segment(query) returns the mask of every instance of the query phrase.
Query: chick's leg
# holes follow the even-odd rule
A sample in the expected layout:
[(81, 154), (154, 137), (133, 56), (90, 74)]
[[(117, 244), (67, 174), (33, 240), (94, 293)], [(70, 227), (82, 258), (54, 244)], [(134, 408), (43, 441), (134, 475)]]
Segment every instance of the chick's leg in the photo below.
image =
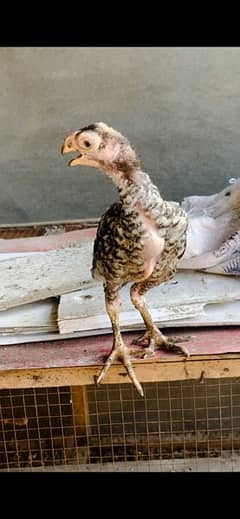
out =
[(118, 292), (113, 292), (105, 288), (105, 299), (106, 309), (108, 314), (111, 321), (113, 334), (113, 345), (111, 354), (109, 355), (101, 372), (97, 379), (97, 385), (101, 382), (112, 363), (118, 360), (124, 365), (129, 376), (140, 395), (143, 396), (143, 392), (142, 388), (135, 375), (130, 358), (130, 352), (128, 347), (124, 343), (120, 332), (119, 319), (120, 309), (121, 305), (120, 298)]
[(146, 333), (134, 342), (138, 344), (142, 344), (147, 340), (148, 346), (145, 350), (145, 357), (154, 355), (155, 349), (157, 347), (171, 351), (175, 351), (179, 353), (184, 353), (184, 355), (188, 356), (188, 353), (184, 346), (179, 345), (172, 341), (162, 334), (158, 327), (153, 323), (149, 310), (148, 310), (144, 294), (149, 288), (153, 288), (155, 283), (149, 283), (144, 282), (140, 283), (136, 283), (131, 287), (130, 292), (131, 300), (136, 309), (138, 310), (142, 317), (146, 327)]

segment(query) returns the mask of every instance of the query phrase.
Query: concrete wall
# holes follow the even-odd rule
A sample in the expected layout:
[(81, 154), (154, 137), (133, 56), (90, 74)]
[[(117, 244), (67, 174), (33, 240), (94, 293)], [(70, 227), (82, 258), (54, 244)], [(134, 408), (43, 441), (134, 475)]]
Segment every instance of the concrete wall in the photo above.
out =
[(121, 131), (129, 138), (142, 158), (143, 166), (166, 198), (178, 200), (189, 194), (209, 194), (223, 188), (230, 177), (239, 177), (240, 145), (240, 48), (66, 48), (1, 48), (0, 55), (0, 223), (7, 223), (91, 217), (99, 216), (116, 198), (115, 190), (110, 181), (101, 173), (88, 168), (67, 168), (68, 157), (61, 158), (59, 151), (64, 136), (70, 131), (90, 123), (101, 120)]

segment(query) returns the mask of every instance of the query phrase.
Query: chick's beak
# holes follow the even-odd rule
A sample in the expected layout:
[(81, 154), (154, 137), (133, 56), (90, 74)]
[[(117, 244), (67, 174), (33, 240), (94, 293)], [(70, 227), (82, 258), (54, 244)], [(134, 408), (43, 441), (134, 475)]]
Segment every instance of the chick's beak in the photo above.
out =
[(81, 154), (75, 158), (71, 160), (70, 161), (68, 164), (68, 166), (72, 167), (75, 166), (82, 165), (82, 156)]
[(61, 154), (63, 155), (67, 153), (75, 151), (73, 146), (72, 143), (72, 138), (73, 137), (69, 136), (67, 137), (66, 137), (61, 147)]
[(61, 155), (65, 155), (63, 154), (67, 153), (67, 150), (64, 143), (63, 143), (61, 147)]
[[(74, 140), (75, 134), (70, 134), (72, 135), (67, 136), (64, 141), (61, 147), (60, 152), (61, 150), (61, 155), (63, 155), (67, 153), (74, 152), (76, 151), (76, 147), (74, 145)], [(81, 159), (82, 155), (81, 152), (77, 157), (69, 161), (68, 166), (73, 166), (77, 165), (81, 163)]]

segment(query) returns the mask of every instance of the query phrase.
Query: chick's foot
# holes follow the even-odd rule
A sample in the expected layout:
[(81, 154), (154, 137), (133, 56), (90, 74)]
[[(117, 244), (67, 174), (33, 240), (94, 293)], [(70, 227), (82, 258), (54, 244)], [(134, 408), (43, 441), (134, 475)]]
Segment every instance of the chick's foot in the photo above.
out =
[(140, 395), (143, 396), (143, 390), (141, 385), (138, 381), (134, 372), (131, 361), (130, 356), (130, 351), (128, 347), (124, 344), (121, 338), (114, 340), (113, 348), (111, 353), (108, 357), (105, 363), (99, 376), (97, 377), (96, 382), (98, 385), (102, 381), (106, 374), (110, 366), (117, 360), (121, 362), (124, 366), (129, 376), (137, 390)]
[[(183, 345), (177, 344), (178, 340), (177, 337), (172, 340), (163, 335), (159, 329), (155, 325), (149, 329), (141, 336), (138, 339), (134, 340), (134, 344), (143, 345), (147, 342), (148, 346), (144, 348), (144, 358), (154, 356), (156, 349), (165, 349), (165, 350), (183, 354), (189, 358), (189, 353)], [(181, 339), (180, 338), (179, 343), (189, 339), (187, 338)]]

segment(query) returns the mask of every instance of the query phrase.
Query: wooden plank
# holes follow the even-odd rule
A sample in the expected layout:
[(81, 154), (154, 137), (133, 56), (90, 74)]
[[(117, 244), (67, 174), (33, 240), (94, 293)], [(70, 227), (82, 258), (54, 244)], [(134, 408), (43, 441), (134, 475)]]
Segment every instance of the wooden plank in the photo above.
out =
[(47, 252), (0, 262), (0, 275), (1, 279), (0, 294), (0, 310), (3, 310), (24, 304), (44, 299), (77, 289), (87, 285), (90, 286), (96, 283), (92, 279), (90, 274), (91, 262), (90, 263), (92, 246), (89, 242), (86, 246), (68, 248), (61, 250)]
[(86, 390), (86, 386), (72, 386), (71, 389), (71, 396), (73, 411), (74, 423), (77, 433), (77, 435), (81, 435), (86, 436), (87, 434), (87, 428), (89, 425), (89, 419), (88, 404)]
[(78, 439), (81, 435), (84, 439), (88, 437), (87, 436), (90, 420), (89, 419), (88, 402), (87, 395), (86, 386), (71, 386), (71, 397), (73, 412), (73, 417), (75, 438), (75, 442), (78, 446), (77, 453), (80, 463), (87, 462), (89, 456), (89, 445), (84, 443), (82, 446)]
[(55, 232), (50, 228), (47, 234), (40, 236), (10, 239), (0, 239), (0, 259), (3, 253), (27, 253), (35, 251), (46, 251), (59, 249), (64, 247), (68, 247), (86, 242), (90, 243), (94, 240), (96, 233), (96, 228), (83, 229), (65, 232)]
[(61, 225), (66, 226), (73, 226), (71, 225), (88, 227), (97, 225), (100, 219), (96, 217), (97, 218), (80, 219), (70, 220), (72, 219), (62, 220), (53, 220), (49, 221), (49, 220), (44, 221), (20, 223), (5, 224), (1, 224), (0, 229), (8, 230), (16, 229), (16, 230), (20, 229), (23, 230), (30, 228), (36, 231), (42, 227), (49, 227)]
[[(34, 344), (13, 346), (9, 348), (0, 347), (0, 388), (12, 388), (66, 386), (75, 386), (93, 384), (94, 378), (98, 374), (104, 360), (111, 349), (112, 341), (111, 335), (64, 341), (57, 343), (39, 343), (37, 349)], [(218, 378), (239, 377), (240, 369), (240, 328), (232, 329), (215, 330), (199, 329), (177, 330), (176, 335), (186, 333), (190, 336), (190, 341), (185, 344), (191, 356), (186, 360), (182, 356), (158, 350), (154, 358), (143, 359), (135, 357), (133, 364), (138, 379), (142, 382), (164, 381), (197, 379), (203, 382), (205, 378)], [(111, 367), (102, 383), (130, 383), (124, 368), (119, 362)], [(137, 334), (129, 333), (124, 335), (125, 342), (130, 345)]]
[[(218, 326), (225, 327), (226, 325), (231, 326), (239, 325), (240, 307), (240, 302), (236, 301), (231, 303), (206, 305), (203, 310), (203, 314), (199, 314), (191, 318), (172, 321), (156, 321), (156, 324), (162, 329), (173, 327), (177, 329), (184, 326), (186, 327), (213, 326), (211, 327)], [(112, 330), (110, 324), (106, 322), (106, 328), (86, 329), (70, 333), (47, 332), (43, 332), (43, 328), (39, 329), (38, 333), (31, 333), (30, 330), (26, 333), (15, 333), (14, 335), (4, 334), (0, 335), (0, 346), (44, 342), (55, 341), (60, 341), (64, 339), (78, 338), (92, 336), (90, 337), (106, 334), (111, 334)], [(139, 320), (139, 323), (135, 324), (128, 319), (128, 324), (125, 325), (121, 324), (121, 332), (140, 330), (144, 330), (143, 322)], [(107, 320), (106, 316), (102, 317)], [(104, 324), (100, 321), (101, 326)], [(36, 344), (37, 348), (40, 345)]]
[[(199, 323), (204, 324), (207, 319), (203, 320), (203, 309), (205, 304), (219, 304), (240, 300), (240, 279), (194, 272), (177, 273), (174, 280), (156, 287), (149, 291), (146, 296), (149, 309), (155, 322), (161, 326), (162, 321), (165, 325), (169, 322), (184, 320), (192, 317), (194, 322), (198, 324), (198, 315), (200, 316)], [(109, 328), (109, 319), (105, 310), (104, 294), (102, 284), (87, 288), (75, 292), (62, 295), (58, 310), (58, 324), (60, 333), (70, 333), (74, 331)], [(122, 310), (120, 314), (120, 326), (134, 326), (142, 323), (141, 317), (131, 304), (129, 293), (129, 284), (120, 291)]]
[[(48, 387), (55, 386), (71, 386), (92, 384), (112, 346), (112, 336), (89, 337), (77, 339), (62, 340), (57, 343), (38, 343), (38, 348), (34, 344), (13, 346), (10, 348), (0, 347), (0, 388)], [(191, 339), (184, 345), (191, 355), (186, 361), (183, 356), (159, 350), (154, 358), (141, 359), (137, 354), (139, 347), (135, 346), (136, 354), (133, 363), (136, 374), (140, 381), (144, 382), (199, 379), (204, 382), (204, 378), (239, 377), (240, 369), (240, 328), (233, 329), (188, 329), (172, 330), (175, 335), (187, 336)], [(102, 383), (125, 383), (129, 382), (124, 368), (119, 362), (111, 367)], [(124, 337), (125, 343), (134, 348), (131, 344), (133, 339), (137, 337), (137, 333), (125, 333)]]
[[(83, 232), (95, 231), (95, 229), (84, 229), (82, 233), (82, 246), (44, 253), (31, 253), (18, 259), (0, 262), (0, 271), (3, 282), (0, 288), (0, 310), (11, 308), (27, 303), (44, 299), (49, 296), (63, 294), (60, 304), (58, 324), (61, 333), (68, 334), (76, 331), (97, 330), (110, 331), (108, 316), (105, 311), (102, 283), (96, 283), (91, 277), (90, 271), (92, 258), (92, 242)], [(224, 318), (223, 311), (218, 318), (215, 310), (215, 318), (211, 319), (209, 311), (204, 312), (204, 304), (223, 303), (240, 299), (240, 279), (222, 277), (201, 273), (183, 272), (177, 274), (174, 280), (158, 287), (148, 292), (147, 298), (153, 319), (160, 326), (179, 325), (181, 318), (186, 325), (205, 325), (222, 323), (235, 324), (239, 323), (236, 317), (239, 313), (239, 308), (235, 308), (231, 317)], [(123, 329), (132, 329), (143, 326), (141, 318), (130, 302), (128, 286), (122, 290), (123, 310), (120, 317), (120, 324)], [(75, 289), (87, 287), (79, 292)], [(72, 294), (65, 294), (74, 289)]]
[[(118, 462), (117, 461), (110, 463), (96, 463), (88, 464), (84, 463), (76, 464), (64, 464), (52, 466), (31, 467), (17, 468), (11, 469), (15, 472), (88, 472), (142, 472), (225, 472), (240, 472), (240, 460), (239, 456), (231, 451), (227, 451), (228, 457), (212, 457), (203, 458), (197, 457), (180, 459), (174, 458), (170, 459), (146, 460)], [(0, 472), (9, 472), (9, 469), (2, 469)]]
[[(62, 340), (55, 342), (39, 342), (36, 347), (36, 343), (14, 345), (7, 348), (3, 346), (0, 347), (0, 371), (15, 370), (41, 368), (56, 368), (101, 366), (104, 360), (111, 350), (112, 346), (112, 335), (98, 335), (100, 336)], [(166, 330), (166, 335), (170, 336), (174, 335), (189, 338), (184, 344), (185, 347), (189, 353), (190, 359), (203, 356), (210, 356), (214, 358), (227, 353), (232, 354), (240, 354), (240, 327), (234, 328), (211, 329), (199, 328), (176, 329)], [(184, 358), (180, 355), (174, 354), (160, 349), (157, 350), (154, 358), (148, 358), (143, 361), (144, 365), (148, 363), (180, 361)], [(139, 352), (142, 352), (141, 347), (132, 344), (133, 340), (139, 337), (139, 333), (123, 333), (124, 342), (137, 354), (131, 356), (139, 363)]]
[[(111, 332), (111, 326), (109, 318), (106, 312), (102, 313), (104, 310), (104, 301), (101, 307), (96, 293), (97, 309), (92, 308), (91, 301), (87, 301), (86, 310), (82, 304), (79, 312), (92, 311), (92, 315), (85, 317), (68, 317), (69, 312), (76, 310), (76, 315), (79, 305), (79, 299), (83, 299), (84, 297), (79, 290), (76, 295), (72, 294), (66, 294), (67, 298), (61, 297), (58, 309), (58, 326), (60, 334), (64, 334), (88, 330), (90, 334), (94, 330)], [(187, 318), (192, 317), (198, 318), (203, 312), (203, 304), (193, 304), (191, 305), (183, 305), (161, 308), (151, 308), (150, 313), (155, 323), (160, 326), (163, 322), (168, 327), (177, 320), (182, 320), (186, 321)], [(133, 308), (126, 312), (121, 311), (120, 316), (120, 326), (122, 330), (129, 330), (139, 328), (143, 328), (143, 321), (141, 315)], [(73, 302), (77, 300), (77, 305)], [(94, 315), (94, 311), (99, 313)], [(152, 300), (150, 295), (149, 300)], [(97, 292), (97, 287), (95, 287)]]
[(36, 302), (31, 304), (23, 305), (19, 307), (0, 312), (0, 334), (17, 334), (43, 332), (58, 332), (57, 319), (57, 308), (58, 304), (57, 299), (49, 298), (42, 302)]
[[(191, 326), (235, 326), (240, 324), (240, 301), (236, 301), (228, 303), (203, 305), (203, 304), (182, 305), (177, 307), (158, 309), (150, 309), (150, 313), (155, 324), (160, 328)], [(111, 333), (112, 330), (107, 313), (83, 319), (67, 319), (58, 322), (60, 330), (60, 337), (76, 332), (80, 338), (85, 333)], [(120, 325), (122, 331), (142, 330), (144, 327), (141, 317), (135, 310), (127, 312), (121, 312), (120, 317)]]
[[(104, 308), (102, 284), (92, 281), (90, 272), (92, 260), (93, 236), (95, 229), (83, 229), (81, 234), (82, 246), (65, 248), (57, 251), (51, 251), (43, 253), (34, 253), (7, 261), (0, 262), (0, 271), (2, 282), (0, 289), (0, 310), (9, 308), (26, 303), (77, 290), (85, 286), (96, 286), (96, 296), (101, 308)], [(169, 306), (208, 302), (225, 302), (240, 299), (240, 280), (235, 278), (228, 278), (206, 274), (187, 272), (179, 272), (173, 281), (157, 287), (149, 292), (151, 300), (157, 297), (159, 306), (165, 306), (169, 311)], [(54, 236), (38, 237), (37, 240), (52, 239), (58, 239), (58, 235)], [(89, 304), (83, 306), (89, 309), (90, 314), (83, 317), (92, 316), (91, 308), (93, 301), (88, 301)], [(59, 321), (65, 320), (64, 311), (62, 317), (60, 309)], [(19, 243), (21, 239), (13, 240)], [(29, 237), (30, 241), (35, 239)], [(12, 240), (3, 240), (7, 242)]]
[[(197, 379), (203, 383), (204, 379), (211, 378), (220, 378), (239, 377), (240, 369), (240, 356), (225, 356), (224, 358), (212, 360), (211, 357), (185, 361), (159, 362), (161, 361), (150, 362), (134, 361), (134, 367), (137, 378), (141, 382), (158, 382), (180, 380), (190, 380)], [(94, 379), (99, 373), (99, 366), (92, 366), (88, 367), (31, 369), (11, 370), (1, 370), (0, 379), (0, 389), (44, 387), (52, 387), (89, 385), (94, 383)], [(131, 383), (122, 365), (118, 364), (114, 364), (108, 372), (102, 384)]]

